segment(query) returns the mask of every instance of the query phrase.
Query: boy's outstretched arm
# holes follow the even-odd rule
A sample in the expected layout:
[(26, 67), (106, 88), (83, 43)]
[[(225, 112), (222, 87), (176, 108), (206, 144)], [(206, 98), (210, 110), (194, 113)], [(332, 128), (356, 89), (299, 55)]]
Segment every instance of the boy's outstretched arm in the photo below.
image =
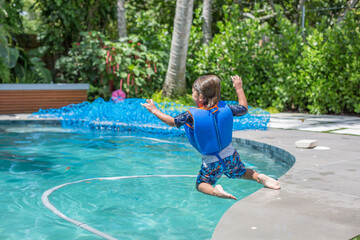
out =
[(233, 87), (235, 88), (238, 98), (239, 105), (241, 105), (248, 109), (248, 105), (246, 97), (242, 87), (243, 87), (243, 83), (241, 78), (237, 75), (233, 76), (231, 76), (231, 78), (233, 82)]
[(149, 112), (153, 114), (158, 118), (165, 123), (170, 126), (175, 126), (175, 122), (174, 118), (164, 113), (163, 113), (158, 109), (156, 107), (152, 99), (147, 99), (146, 102), (148, 103), (141, 103), (141, 105), (145, 107)]

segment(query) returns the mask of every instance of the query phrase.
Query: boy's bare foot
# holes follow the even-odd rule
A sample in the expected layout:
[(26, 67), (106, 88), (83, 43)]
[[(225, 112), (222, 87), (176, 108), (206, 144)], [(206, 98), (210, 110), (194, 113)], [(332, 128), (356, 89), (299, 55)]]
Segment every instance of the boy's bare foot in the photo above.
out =
[(264, 174), (260, 174), (258, 175), (259, 183), (260, 183), (269, 188), (277, 190), (280, 189), (280, 186), (278, 181)]
[(237, 200), (237, 198), (230, 194), (224, 191), (221, 185), (216, 185), (214, 189), (214, 195), (218, 197), (228, 199), (232, 199)]

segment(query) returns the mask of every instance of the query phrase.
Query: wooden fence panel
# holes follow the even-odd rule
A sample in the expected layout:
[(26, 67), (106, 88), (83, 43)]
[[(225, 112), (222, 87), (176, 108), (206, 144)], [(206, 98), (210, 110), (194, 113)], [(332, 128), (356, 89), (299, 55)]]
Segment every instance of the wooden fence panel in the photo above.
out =
[(8, 90), (0, 89), (0, 114), (25, 113), (30, 113), (37, 112), (40, 108), (45, 109), (54, 108), (58, 108), (72, 104), (83, 103), (81, 102), (87, 101), (87, 89), (75, 89), (47, 90)]

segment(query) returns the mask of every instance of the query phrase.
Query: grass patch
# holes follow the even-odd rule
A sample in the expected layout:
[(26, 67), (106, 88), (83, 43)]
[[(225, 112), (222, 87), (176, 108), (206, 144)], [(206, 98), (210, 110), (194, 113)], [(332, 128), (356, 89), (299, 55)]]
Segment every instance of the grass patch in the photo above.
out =
[(162, 89), (161, 91), (153, 93), (151, 97), (154, 101), (155, 102), (159, 102), (157, 103), (164, 102), (173, 102), (177, 104), (183, 104), (181, 105), (191, 106), (195, 105), (195, 104), (192, 98), (192, 95), (188, 94), (186, 94), (183, 96), (179, 97), (175, 99), (173, 99), (165, 97), (162, 96)]
[(269, 107), (265, 109), (267, 111), (271, 114), (279, 113), (280, 111), (274, 107)]

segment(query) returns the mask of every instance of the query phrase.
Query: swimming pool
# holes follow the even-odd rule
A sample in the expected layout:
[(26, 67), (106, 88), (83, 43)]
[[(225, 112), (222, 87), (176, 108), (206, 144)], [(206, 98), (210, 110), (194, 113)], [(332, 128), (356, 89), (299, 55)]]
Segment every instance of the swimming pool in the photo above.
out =
[[(70, 218), (75, 219), (118, 239), (210, 239), (213, 231), (223, 214), (235, 201), (216, 198), (199, 193), (195, 189), (195, 177), (166, 177), (124, 178), (113, 180), (106, 180), (102, 178), (118, 176), (159, 175), (197, 175), (201, 163), (198, 155), (184, 138), (161, 139), (132, 135), (126, 135), (116, 132), (64, 129), (60, 127), (36, 124), (18, 125), (2, 125), (0, 127), (0, 168), (2, 179), (0, 186), (0, 209), (2, 221), (0, 223), (0, 239), (99, 239), (101, 238), (60, 218), (42, 204), (41, 197), (45, 191), (61, 184), (94, 178), (99, 178), (65, 186), (52, 193), (49, 197), (50, 202), (61, 212)], [(240, 147), (238, 150), (244, 162), (253, 169), (277, 178), (284, 174), (291, 167), (287, 163), (275, 160), (271, 155), (248, 148)], [(224, 177), (219, 182), (227, 191), (240, 199), (260, 189), (263, 185), (244, 180), (229, 180)]]

